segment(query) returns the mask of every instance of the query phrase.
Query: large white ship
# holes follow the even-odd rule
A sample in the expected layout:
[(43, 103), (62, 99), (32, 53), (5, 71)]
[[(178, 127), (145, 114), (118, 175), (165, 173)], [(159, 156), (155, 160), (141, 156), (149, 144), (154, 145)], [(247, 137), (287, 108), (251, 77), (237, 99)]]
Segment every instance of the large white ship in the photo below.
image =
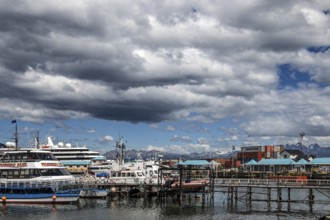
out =
[(67, 144), (63, 144), (63, 142), (59, 142), (58, 144), (54, 144), (51, 138), (52, 137), (47, 137), (47, 144), (41, 145), (40, 144), (39, 149), (46, 151), (50, 151), (59, 161), (64, 164), (64, 165), (70, 172), (71, 173), (75, 174), (84, 173), (88, 171), (88, 168), (93, 158), (101, 156), (99, 152), (95, 151), (91, 151), (88, 147), (84, 146), (80, 147), (79, 145), (75, 147), (68, 143)]

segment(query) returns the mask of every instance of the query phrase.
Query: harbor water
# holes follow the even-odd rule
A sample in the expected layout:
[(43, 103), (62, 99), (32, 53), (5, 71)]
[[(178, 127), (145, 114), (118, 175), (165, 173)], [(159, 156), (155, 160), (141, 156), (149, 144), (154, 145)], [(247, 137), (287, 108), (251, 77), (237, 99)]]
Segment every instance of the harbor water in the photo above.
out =
[[(95, 220), (99, 219), (124, 220), (144, 220), (148, 219), (153, 220), (163, 220), (188, 219), (195, 220), (218, 219), (249, 219), (253, 220), (262, 219), (317, 219), (330, 213), (329, 199), (324, 192), (319, 193), (315, 193), (315, 197), (319, 197), (325, 203), (315, 203), (311, 209), (309, 203), (295, 203), (289, 204), (285, 202), (279, 203), (272, 201), (270, 205), (265, 202), (259, 202), (255, 201), (251, 202), (241, 199), (233, 203), (229, 201), (226, 193), (216, 192), (213, 201), (208, 195), (203, 200), (202, 196), (185, 196), (180, 203), (177, 198), (170, 197), (162, 200), (155, 198), (141, 198), (107, 197), (103, 199), (80, 199), (78, 203), (74, 204), (58, 205), (34, 205), (10, 204), (2, 205), (1, 214), (1, 219), (16, 219), (35, 220), (33, 219), (62, 220)], [(299, 191), (293, 194), (302, 200), (306, 197), (304, 191)], [(254, 196), (263, 196), (261, 195), (255, 194)]]

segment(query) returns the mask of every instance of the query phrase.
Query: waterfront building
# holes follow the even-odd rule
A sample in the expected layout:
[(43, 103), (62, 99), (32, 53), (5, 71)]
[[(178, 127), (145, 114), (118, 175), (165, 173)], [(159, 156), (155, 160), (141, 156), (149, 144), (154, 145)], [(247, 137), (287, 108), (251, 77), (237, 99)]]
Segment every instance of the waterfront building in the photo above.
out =
[(293, 170), (295, 164), (293, 159), (287, 158), (283, 159), (262, 159), (259, 161), (252, 160), (245, 164), (246, 168), (247, 171), (260, 172), (271, 172), (275, 173), (280, 172), (289, 171)]
[(324, 175), (330, 173), (330, 158), (328, 157), (326, 158), (316, 158), (308, 161), (303, 158), (297, 161), (291, 158), (269, 159), (263, 159), (259, 161), (251, 160), (244, 165), (244, 170), (248, 172), (261, 172), (282, 173), (292, 174), (313, 173)]
[(312, 167), (312, 171), (317, 172), (321, 174), (329, 174), (330, 172), (330, 158), (328, 157), (324, 157), (326, 158), (316, 158), (310, 161), (309, 163)]
[(180, 166), (184, 166), (192, 168), (210, 168), (215, 165), (214, 164), (209, 162), (206, 160), (187, 160), (183, 162), (180, 161), (178, 164)]
[(259, 161), (264, 158), (279, 158), (281, 157), (280, 152), (282, 152), (284, 150), (284, 146), (282, 145), (275, 146), (271, 145), (268, 145), (264, 146), (253, 146), (241, 147), (241, 151), (237, 152), (237, 160), (244, 164), (250, 161), (251, 160)]
[(302, 158), (304, 157), (304, 153), (302, 151), (298, 150), (283, 150), (280, 154), (282, 158), (289, 158), (293, 159), (297, 161)]

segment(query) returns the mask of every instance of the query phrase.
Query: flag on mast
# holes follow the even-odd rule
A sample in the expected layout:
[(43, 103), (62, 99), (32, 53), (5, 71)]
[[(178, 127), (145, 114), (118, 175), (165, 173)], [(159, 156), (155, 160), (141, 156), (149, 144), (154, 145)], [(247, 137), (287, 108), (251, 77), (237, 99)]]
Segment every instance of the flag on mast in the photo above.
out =
[(11, 122), (12, 124), (17, 123), (16, 120), (12, 120)]

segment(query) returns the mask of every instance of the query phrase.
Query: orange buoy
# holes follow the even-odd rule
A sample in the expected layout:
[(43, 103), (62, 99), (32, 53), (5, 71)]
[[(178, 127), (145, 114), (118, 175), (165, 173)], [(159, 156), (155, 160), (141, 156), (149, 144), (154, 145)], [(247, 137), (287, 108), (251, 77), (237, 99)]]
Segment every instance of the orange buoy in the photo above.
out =
[(2, 197), (2, 203), (6, 203), (6, 196), (4, 194)]

